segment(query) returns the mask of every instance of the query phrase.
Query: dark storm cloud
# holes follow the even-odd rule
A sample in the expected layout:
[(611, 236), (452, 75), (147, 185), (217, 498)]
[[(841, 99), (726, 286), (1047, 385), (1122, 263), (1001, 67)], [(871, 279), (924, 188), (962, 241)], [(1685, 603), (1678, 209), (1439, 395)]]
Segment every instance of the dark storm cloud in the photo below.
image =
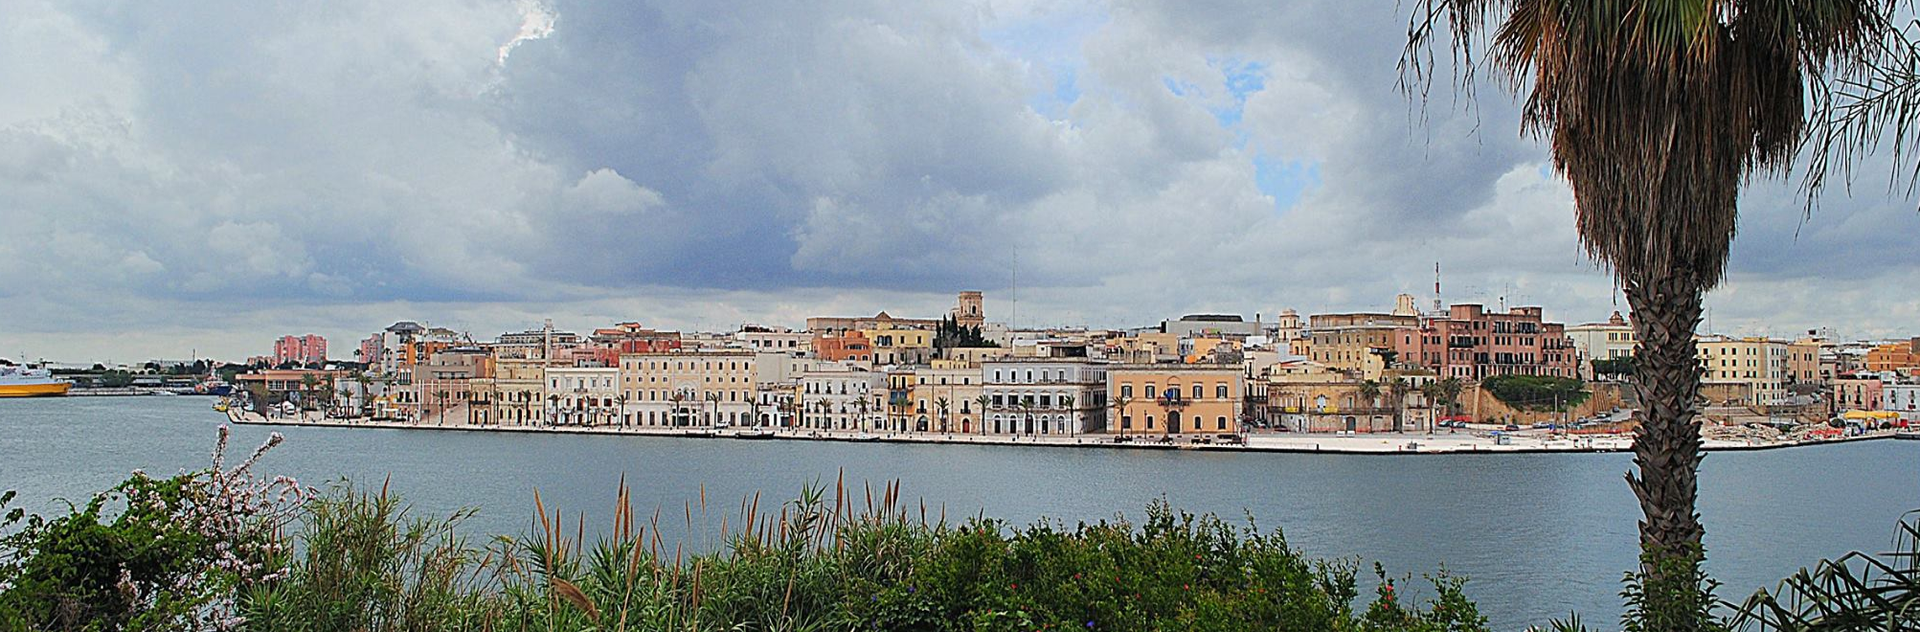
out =
[[(936, 308), (953, 289), (986, 289), (999, 311), (1019, 275), (1022, 323), (1138, 324), (1181, 312), (1384, 308), (1396, 292), (1429, 293), (1434, 261), (1447, 266), (1450, 299), (1548, 303), (1549, 315), (1577, 322), (1603, 318), (1615, 299), (1608, 277), (1580, 255), (1573, 235), (1571, 193), (1545, 167), (1540, 143), (1519, 136), (1513, 96), (1483, 85), (1469, 108), (1443, 79), (1425, 103), (1397, 87), (1405, 15), (1391, 2), (987, 0), (948, 3), (459, 1), (294, 3), (19, 3), (0, 26), (0, 83), (35, 87), (0, 105), (0, 257), (29, 273), (0, 278), (14, 331), (0, 331), (0, 346), (60, 336), (76, 349), (99, 349), (117, 328), (194, 332), (246, 349), (268, 334), (309, 326), (339, 336), (438, 313), (482, 331), (526, 326), (545, 315), (596, 322), (630, 317), (688, 327), (755, 321), (797, 324), (808, 312)], [(1917, 216), (1871, 187), (1831, 199), (1802, 226), (1791, 185), (1761, 183), (1748, 192), (1729, 288), (1715, 295), (1717, 318), (1730, 322), (1850, 322), (1885, 330), (1920, 304), (1876, 289), (1911, 284), (1920, 256), (1909, 244)]]

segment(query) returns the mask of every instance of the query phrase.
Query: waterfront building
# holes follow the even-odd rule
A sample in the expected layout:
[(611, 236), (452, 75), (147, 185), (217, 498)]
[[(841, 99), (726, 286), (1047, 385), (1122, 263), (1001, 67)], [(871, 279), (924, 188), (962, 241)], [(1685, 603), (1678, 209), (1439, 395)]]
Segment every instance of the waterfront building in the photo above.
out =
[(1726, 393), (1720, 398), (1708, 397), (1717, 403), (1756, 406), (1776, 406), (1786, 402), (1788, 345), (1781, 341), (1760, 337), (1733, 337), (1712, 335), (1695, 337), (1697, 355), (1703, 370), (1701, 382), (1703, 391)]
[[(885, 369), (887, 389), (882, 429), (891, 432), (903, 432), (915, 427), (915, 420), (913, 400), (913, 390), (917, 370), (923, 367), (915, 366), (892, 366)], [(924, 416), (924, 406), (919, 413)]]
[(316, 410), (327, 408), (335, 403), (334, 388), (339, 378), (351, 376), (350, 372), (337, 370), (303, 369), (265, 369), (238, 375), (236, 378), (251, 397), (253, 402), (262, 408), (284, 402), (292, 402), (303, 409)]
[(1846, 373), (1838, 376), (1833, 380), (1832, 391), (1832, 398), (1835, 414), (1851, 410), (1881, 410), (1883, 382), (1877, 375), (1864, 373)]
[(414, 368), (406, 397), (395, 404), (401, 407), (403, 418), (440, 424), (453, 423), (475, 423), (471, 402), (475, 399), (472, 394), (471, 380), (491, 374), (492, 357), (485, 351), (476, 347), (463, 347), (435, 353)]
[(1910, 370), (1920, 368), (1920, 337), (1915, 337), (1909, 340), (1879, 344), (1866, 353), (1864, 363), (1865, 370), (1875, 372)]
[(801, 373), (795, 399), (800, 427), (827, 430), (875, 430), (880, 424), (880, 416), (884, 410), (887, 391), (886, 374), (845, 363), (817, 361)]
[(1910, 422), (1920, 422), (1920, 384), (1895, 382), (1882, 385), (1882, 405), (1879, 410), (1894, 412), (1900, 415), (1900, 419)]
[(273, 349), (273, 366), (280, 366), (288, 364), (317, 367), (324, 365), (327, 360), (327, 343), (324, 337), (312, 334), (307, 334), (302, 336), (285, 335), (274, 342)]
[(1566, 327), (1565, 331), (1572, 344), (1578, 366), (1579, 377), (1591, 381), (1598, 378), (1593, 369), (1593, 362), (1599, 360), (1614, 360), (1633, 357), (1637, 344), (1637, 336), (1632, 325), (1616, 310), (1605, 322), (1580, 324)]
[(1103, 431), (1106, 427), (1106, 361), (1086, 358), (1004, 358), (982, 363), (983, 393), (988, 399), (987, 416), (981, 425), (984, 434), (1049, 435), (1072, 435)]
[(603, 367), (550, 367), (544, 372), (547, 383), (550, 424), (579, 426), (616, 425), (626, 420), (623, 411), (624, 399), (621, 395), (619, 366)]
[(1122, 435), (1212, 435), (1241, 433), (1244, 414), (1245, 377), (1241, 366), (1200, 364), (1170, 365), (1155, 364), (1151, 365), (1118, 365), (1107, 368), (1106, 398), (1118, 415), (1110, 432)]
[(969, 434), (980, 431), (981, 399), (983, 395), (981, 364), (963, 361), (935, 359), (930, 366), (917, 368), (914, 375), (914, 384), (909, 394), (913, 426), (916, 431)]
[(620, 358), (620, 387), (626, 397), (622, 420), (629, 425), (643, 427), (715, 427), (749, 425), (759, 404), (756, 398), (755, 353), (743, 350), (703, 350), (669, 353), (629, 354)]
[(799, 389), (799, 384), (796, 380), (788, 383), (776, 383), (760, 382), (755, 385), (754, 394), (753, 418), (760, 427), (777, 428), (790, 428), (796, 426), (799, 409), (796, 398), (796, 393)]
[(1312, 361), (1286, 361), (1272, 367), (1267, 378), (1268, 405), (1272, 419), (1283, 428), (1297, 432), (1385, 432), (1394, 430), (1393, 411), (1381, 405), (1378, 397), (1371, 399), (1363, 397), (1363, 381), (1345, 371)]
[(1419, 336), (1402, 336), (1396, 355), (1401, 358), (1416, 357), (1421, 359), (1413, 363), (1436, 371), (1440, 376), (1475, 381), (1495, 376), (1532, 375), (1571, 378), (1577, 377), (1577, 356), (1563, 324), (1544, 321), (1542, 308), (1533, 306), (1513, 307), (1504, 312), (1490, 312), (1479, 304), (1454, 304), (1444, 317), (1427, 318), (1422, 324)]
[(553, 361), (534, 358), (516, 357), (494, 357), (493, 362), (493, 376), (470, 379), (469, 388), (476, 403), (472, 423), (484, 425), (521, 426), (537, 426), (547, 423), (549, 406), (545, 372)]

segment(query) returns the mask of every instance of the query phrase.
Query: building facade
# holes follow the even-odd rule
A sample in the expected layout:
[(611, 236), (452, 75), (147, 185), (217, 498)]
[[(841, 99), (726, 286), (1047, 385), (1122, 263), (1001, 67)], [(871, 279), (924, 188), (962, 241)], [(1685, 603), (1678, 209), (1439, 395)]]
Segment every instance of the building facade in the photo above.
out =
[(1616, 310), (1605, 322), (1568, 326), (1565, 331), (1572, 344), (1578, 364), (1579, 377), (1590, 381), (1597, 378), (1593, 366), (1594, 361), (1613, 360), (1633, 357), (1637, 344), (1637, 335), (1629, 322)]
[(983, 363), (981, 369), (983, 377), (982, 393), (987, 399), (986, 417), (981, 425), (983, 434), (1018, 435), (1076, 435), (1103, 431), (1106, 426), (1106, 362), (1085, 358), (1004, 358)]
[(1107, 370), (1107, 401), (1112, 402), (1117, 416), (1111, 432), (1122, 435), (1205, 435), (1238, 434), (1243, 430), (1246, 382), (1243, 367), (1236, 365), (1118, 365)]
[(619, 368), (620, 390), (626, 397), (622, 415), (622, 422), (635, 427), (718, 427), (748, 425), (757, 417), (756, 379), (755, 375), (756, 353), (740, 350), (721, 350), (621, 355)]
[(308, 366), (323, 366), (327, 360), (327, 343), (324, 337), (311, 334), (300, 336), (287, 335), (276, 340), (273, 346), (273, 357), (274, 365), (294, 364)]
[(545, 371), (550, 405), (553, 409), (553, 422), (557, 425), (590, 426), (621, 425), (627, 418), (624, 414), (620, 385), (620, 367), (552, 367)]
[(1788, 395), (1788, 345), (1784, 342), (1761, 337), (1738, 337), (1716, 336), (1696, 337), (1697, 356), (1703, 369), (1702, 380), (1703, 389), (1711, 389), (1718, 385), (1743, 385), (1724, 391), (1730, 393), (1744, 393), (1744, 401), (1724, 401), (1715, 403), (1761, 406), (1773, 406), (1782, 404)]
[(847, 364), (821, 361), (811, 366), (801, 374), (795, 400), (800, 427), (821, 430), (852, 430), (873, 431), (881, 426), (887, 395), (886, 374)]

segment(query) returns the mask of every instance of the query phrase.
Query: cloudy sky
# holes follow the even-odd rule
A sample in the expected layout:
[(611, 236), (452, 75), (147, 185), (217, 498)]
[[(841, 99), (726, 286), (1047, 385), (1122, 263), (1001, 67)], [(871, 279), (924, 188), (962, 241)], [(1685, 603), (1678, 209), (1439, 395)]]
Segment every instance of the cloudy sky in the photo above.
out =
[[(797, 326), (815, 314), (938, 314), (960, 289), (985, 289), (991, 316), (1005, 320), (1017, 270), (1020, 324), (1138, 325), (1187, 312), (1384, 309), (1400, 291), (1430, 299), (1434, 262), (1444, 265), (1447, 300), (1544, 304), (1552, 319), (1598, 321), (1625, 301), (1576, 248), (1569, 189), (1546, 168), (1541, 143), (1519, 137), (1513, 99), (1489, 86), (1471, 108), (1442, 88), (1424, 112), (1395, 88), (1406, 17), (1393, 2), (1232, 0), (688, 1), (453, 0), (284, 2), (201, 0), (189, 3), (0, 0), (0, 207), (0, 355), (74, 360), (263, 354), (276, 334), (318, 332), (339, 346), (402, 318), (490, 335), (551, 319), (575, 330), (624, 319), (673, 328), (726, 329), (747, 321)], [(1790, 181), (1759, 181), (1747, 191), (1730, 281), (1710, 298), (1715, 331), (1782, 334), (1823, 325), (1851, 338), (1920, 330), (1920, 213), (1877, 181), (1831, 195), (1805, 221)]]

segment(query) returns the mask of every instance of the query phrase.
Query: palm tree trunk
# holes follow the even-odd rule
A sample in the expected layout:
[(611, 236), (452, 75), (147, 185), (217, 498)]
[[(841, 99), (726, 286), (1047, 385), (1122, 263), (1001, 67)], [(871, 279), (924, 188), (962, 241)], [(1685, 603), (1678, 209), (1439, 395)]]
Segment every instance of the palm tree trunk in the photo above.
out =
[(1699, 593), (1697, 571), (1704, 554), (1700, 547), (1704, 531), (1696, 510), (1697, 472), (1703, 456), (1700, 429), (1695, 420), (1701, 373), (1692, 336), (1701, 317), (1703, 287), (1691, 270), (1680, 269), (1664, 275), (1623, 273), (1624, 285), (1638, 339), (1639, 366), (1633, 384), (1641, 402), (1640, 421), (1633, 446), (1638, 473), (1628, 473), (1628, 483), (1640, 503), (1644, 515), (1639, 527), (1642, 550), (1642, 576), (1651, 599), (1656, 586)]

